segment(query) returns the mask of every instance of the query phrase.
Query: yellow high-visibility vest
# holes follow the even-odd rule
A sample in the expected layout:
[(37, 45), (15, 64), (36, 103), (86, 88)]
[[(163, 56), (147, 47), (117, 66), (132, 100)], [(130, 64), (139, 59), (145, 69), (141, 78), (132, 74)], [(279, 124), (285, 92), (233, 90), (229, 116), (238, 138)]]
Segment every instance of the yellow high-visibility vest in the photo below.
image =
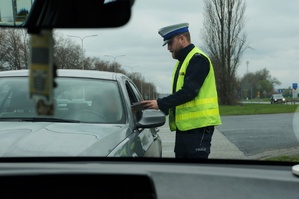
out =
[[(188, 102), (175, 107), (175, 116), (171, 108), (169, 111), (169, 126), (171, 131), (175, 131), (177, 129), (183, 131), (210, 126), (216, 126), (221, 124), (221, 121), (219, 111), (217, 91), (216, 86), (214, 72), (212, 64), (210, 60), (201, 50), (195, 47), (188, 53), (181, 66), (178, 77), (176, 85), (176, 92), (181, 89), (184, 83), (184, 79), (189, 62), (194, 55), (198, 53), (205, 57), (209, 60), (209, 65), (210, 69), (208, 74), (197, 96), (192, 100)], [(179, 64), (179, 60), (176, 64), (174, 72), (172, 78), (172, 84), (174, 83), (174, 79), (177, 68)]]

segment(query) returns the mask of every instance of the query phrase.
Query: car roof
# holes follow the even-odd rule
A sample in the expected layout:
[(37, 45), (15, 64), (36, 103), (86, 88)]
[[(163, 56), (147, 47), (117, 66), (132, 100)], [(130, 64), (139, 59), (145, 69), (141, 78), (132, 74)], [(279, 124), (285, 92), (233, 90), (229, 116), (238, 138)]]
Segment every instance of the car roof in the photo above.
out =
[[(118, 78), (122, 77), (120, 76), (125, 76), (124, 74), (111, 72), (105, 71), (88, 70), (70, 69), (58, 69), (57, 71), (57, 75), (60, 77), (74, 77), (89, 78), (98, 79), (115, 80)], [(29, 75), (29, 70), (15, 70), (13, 71), (1, 71), (0, 73), (0, 77), (25, 77)]]

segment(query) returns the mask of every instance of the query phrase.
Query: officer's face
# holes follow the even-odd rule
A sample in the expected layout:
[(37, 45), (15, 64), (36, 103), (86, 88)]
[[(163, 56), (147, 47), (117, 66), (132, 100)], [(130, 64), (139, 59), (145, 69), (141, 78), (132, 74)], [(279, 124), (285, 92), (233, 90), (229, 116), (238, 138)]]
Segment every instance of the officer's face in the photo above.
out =
[(182, 40), (181, 36), (182, 38), (182, 35), (179, 35), (174, 37), (173, 36), (172, 40), (169, 41), (167, 45), (168, 45), (168, 50), (172, 53), (172, 57), (175, 59), (178, 59), (179, 52), (183, 47)]

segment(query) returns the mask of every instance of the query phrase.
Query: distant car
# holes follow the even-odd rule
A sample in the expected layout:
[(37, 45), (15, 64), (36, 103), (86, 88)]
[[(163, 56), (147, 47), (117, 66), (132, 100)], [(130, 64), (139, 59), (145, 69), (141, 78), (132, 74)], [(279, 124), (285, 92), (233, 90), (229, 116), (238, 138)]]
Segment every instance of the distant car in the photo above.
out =
[(285, 103), (285, 99), (282, 94), (273, 94), (270, 99), (271, 104), (278, 103), (284, 104)]
[(58, 77), (56, 78), (57, 86), (54, 90), (54, 116), (43, 116), (36, 113), (34, 100), (29, 99), (29, 86), (28, 77), (29, 71), (25, 70), (20, 71), (14, 71), (0, 72), (0, 157), (51, 156), (93, 156), (104, 157), (108, 156), (151, 157), (162, 157), (162, 144), (159, 136), (157, 127), (162, 126), (165, 122), (165, 116), (161, 111), (155, 110), (144, 110), (132, 111), (131, 105), (143, 99), (134, 83), (126, 76), (122, 74), (99, 71), (69, 70), (57, 70)]

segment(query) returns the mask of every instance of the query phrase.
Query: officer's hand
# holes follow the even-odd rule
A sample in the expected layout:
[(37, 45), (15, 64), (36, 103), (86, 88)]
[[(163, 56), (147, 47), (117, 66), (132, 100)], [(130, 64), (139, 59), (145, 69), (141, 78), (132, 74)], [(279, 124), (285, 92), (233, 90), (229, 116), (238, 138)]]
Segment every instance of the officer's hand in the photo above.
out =
[(158, 110), (159, 108), (157, 101), (158, 100), (144, 100), (146, 101), (141, 101), (141, 102), (144, 106), (145, 107), (148, 109), (154, 109)]

